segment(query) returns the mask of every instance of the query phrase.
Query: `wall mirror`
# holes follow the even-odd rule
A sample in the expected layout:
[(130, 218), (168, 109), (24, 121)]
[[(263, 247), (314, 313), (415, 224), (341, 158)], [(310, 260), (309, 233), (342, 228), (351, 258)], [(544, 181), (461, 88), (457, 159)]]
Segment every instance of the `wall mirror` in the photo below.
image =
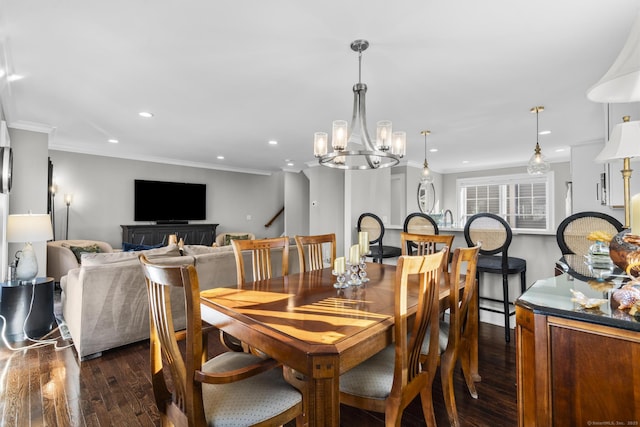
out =
[(433, 183), (418, 183), (417, 199), (419, 208), (422, 213), (428, 214), (432, 213), (434, 208), (435, 202), (435, 188)]

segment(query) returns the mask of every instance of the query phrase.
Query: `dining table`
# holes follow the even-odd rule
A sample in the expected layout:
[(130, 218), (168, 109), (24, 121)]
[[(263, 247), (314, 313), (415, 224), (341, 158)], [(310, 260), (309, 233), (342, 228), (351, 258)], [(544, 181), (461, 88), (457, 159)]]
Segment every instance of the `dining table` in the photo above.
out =
[[(294, 379), (305, 385), (305, 426), (340, 426), (339, 376), (372, 356), (393, 342), (395, 265), (368, 263), (366, 270), (369, 281), (361, 285), (340, 289), (335, 289), (336, 278), (330, 268), (293, 274), (247, 283), (231, 288), (218, 288), (201, 291), (201, 315), (203, 320), (240, 340), (252, 348), (258, 349), (283, 364), (288, 381)], [(477, 303), (473, 297), (470, 328), (472, 376), (479, 382), (477, 356), (478, 316)], [(448, 307), (449, 286), (443, 279), (439, 292), (441, 312)], [(417, 277), (412, 291), (408, 291), (409, 305), (415, 309), (417, 301)]]

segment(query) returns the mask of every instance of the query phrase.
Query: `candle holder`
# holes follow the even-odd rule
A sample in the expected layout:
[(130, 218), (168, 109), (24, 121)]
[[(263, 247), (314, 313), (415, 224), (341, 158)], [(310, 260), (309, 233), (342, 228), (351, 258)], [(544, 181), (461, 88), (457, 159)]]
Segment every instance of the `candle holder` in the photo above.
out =
[(336, 283), (333, 284), (333, 287), (337, 289), (343, 289), (348, 287), (347, 280), (346, 276), (344, 272), (339, 273), (334, 270), (332, 270), (332, 274), (337, 277), (336, 278)]
[(363, 284), (369, 281), (366, 270), (367, 268), (366, 260), (366, 256), (362, 255), (360, 259), (359, 270), (359, 274), (360, 280)]
[(351, 272), (350, 276), (350, 280), (348, 281), (348, 285), (353, 286), (360, 286), (362, 283), (360, 279), (359, 272), (359, 263), (349, 263), (347, 266), (348, 270)]

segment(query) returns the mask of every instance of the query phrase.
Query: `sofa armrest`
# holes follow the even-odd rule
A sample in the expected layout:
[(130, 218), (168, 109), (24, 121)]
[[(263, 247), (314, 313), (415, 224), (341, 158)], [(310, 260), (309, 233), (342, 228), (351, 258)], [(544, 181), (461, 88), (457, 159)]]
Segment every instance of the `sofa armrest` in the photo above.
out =
[(55, 282), (60, 282), (61, 277), (66, 275), (70, 270), (78, 268), (79, 264), (74, 254), (69, 248), (58, 245), (53, 245), (47, 244), (47, 276), (53, 278)]
[(74, 254), (69, 248), (69, 246), (82, 246), (97, 245), (101, 252), (109, 253), (114, 251), (109, 243), (100, 241), (84, 240), (60, 240), (47, 243), (47, 276), (53, 278), (55, 282), (60, 282), (61, 278), (66, 275), (69, 270), (80, 267)]

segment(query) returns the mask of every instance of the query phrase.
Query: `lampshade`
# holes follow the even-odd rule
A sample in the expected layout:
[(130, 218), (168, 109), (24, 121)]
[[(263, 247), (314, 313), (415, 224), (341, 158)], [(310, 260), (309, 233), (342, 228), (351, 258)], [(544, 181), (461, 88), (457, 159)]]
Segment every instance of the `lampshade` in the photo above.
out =
[(50, 216), (47, 214), (19, 214), (8, 216), (7, 227), (7, 242), (41, 242), (53, 239), (53, 233)]
[(640, 101), (640, 12), (633, 25), (630, 33), (625, 44), (614, 63), (600, 80), (588, 90), (587, 95), (590, 100), (595, 102), (610, 103), (618, 103), (635, 102)]
[(604, 148), (595, 159), (596, 162), (601, 163), (616, 159), (632, 158), (640, 156), (640, 121), (629, 121), (629, 116), (625, 116), (622, 123), (617, 124), (614, 128), (609, 139)]

